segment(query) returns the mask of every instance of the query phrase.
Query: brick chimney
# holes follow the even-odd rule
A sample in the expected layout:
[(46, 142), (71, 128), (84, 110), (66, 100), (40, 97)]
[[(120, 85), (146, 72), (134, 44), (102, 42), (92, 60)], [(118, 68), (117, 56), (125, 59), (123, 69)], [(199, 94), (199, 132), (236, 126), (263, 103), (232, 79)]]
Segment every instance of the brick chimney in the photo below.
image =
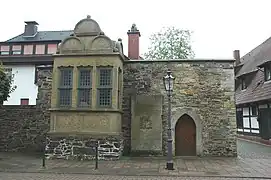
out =
[(235, 65), (239, 65), (241, 63), (240, 54), (240, 50), (234, 50), (233, 54), (235, 61)]
[(35, 37), (35, 35), (36, 35), (38, 31), (38, 27), (36, 26), (40, 25), (35, 21), (25, 21), (25, 23), (26, 23), (24, 32), (23, 37)]
[(136, 24), (133, 24), (130, 31), (129, 29), (127, 33), (128, 35), (128, 57), (131, 59), (140, 59), (139, 54), (139, 37), (141, 36), (139, 31), (136, 26)]

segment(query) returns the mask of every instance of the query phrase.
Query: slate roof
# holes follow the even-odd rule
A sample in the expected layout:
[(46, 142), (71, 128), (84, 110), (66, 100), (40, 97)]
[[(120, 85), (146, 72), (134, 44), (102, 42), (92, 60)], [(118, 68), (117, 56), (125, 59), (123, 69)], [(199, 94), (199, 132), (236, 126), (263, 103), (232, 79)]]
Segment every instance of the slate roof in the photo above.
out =
[(264, 82), (264, 72), (262, 71), (257, 71), (256, 74), (253, 74), (253, 77), (251, 82), (247, 88), (247, 89), (243, 90), (242, 91), (240, 87), (237, 88), (235, 96), (236, 102), (237, 105), (246, 103), (250, 103), (260, 101), (271, 99), (271, 83), (270, 81)]
[(242, 57), (241, 59), (241, 63), (242, 67), (236, 75), (236, 77), (238, 77), (240, 76), (251, 72), (257, 70), (257, 66), (263, 63), (264, 61), (269, 60), (271, 59), (271, 37), (264, 42)]
[(46, 41), (61, 41), (72, 34), (73, 34), (73, 30), (67, 30), (65, 31), (38, 31), (38, 32), (35, 37), (23, 37), (23, 34), (21, 34), (6, 41), (7, 42), (25, 42)]
[[(245, 55), (241, 58), (240, 70), (238, 71), (236, 75), (237, 81), (237, 86), (235, 95), (236, 103), (237, 105), (247, 103), (271, 99), (271, 82), (264, 82), (264, 74), (263, 69), (259, 71), (258, 67), (262, 64), (271, 60), (271, 37), (265, 41), (261, 44)], [(247, 89), (243, 90), (241, 90), (241, 86), (240, 79), (241, 76), (246, 77), (250, 80)]]

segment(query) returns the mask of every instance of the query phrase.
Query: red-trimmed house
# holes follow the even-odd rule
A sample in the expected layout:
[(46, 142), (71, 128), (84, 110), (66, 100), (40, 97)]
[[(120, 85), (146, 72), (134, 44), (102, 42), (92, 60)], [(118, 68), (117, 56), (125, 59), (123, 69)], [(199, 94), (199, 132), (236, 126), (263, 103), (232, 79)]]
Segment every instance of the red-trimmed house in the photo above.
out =
[(53, 62), (52, 58), (52, 54), (56, 52), (58, 44), (65, 38), (73, 33), (73, 31), (38, 31), (38, 23), (34, 21), (26, 21), (24, 31), (23, 33), (8, 40), (4, 42), (0, 42), (0, 60), (4, 65), (5, 70), (7, 74), (14, 76), (14, 83), (17, 87), (15, 91), (10, 94), (10, 98), (4, 102), (4, 105), (35, 105), (38, 91), (35, 83), (36, 77), (37, 66), (52, 66)]

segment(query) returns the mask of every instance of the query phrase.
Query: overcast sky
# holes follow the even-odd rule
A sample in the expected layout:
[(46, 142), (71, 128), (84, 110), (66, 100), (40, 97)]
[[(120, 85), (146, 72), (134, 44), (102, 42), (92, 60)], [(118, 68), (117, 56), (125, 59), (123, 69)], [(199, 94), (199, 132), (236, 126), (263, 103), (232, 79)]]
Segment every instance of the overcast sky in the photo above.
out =
[(194, 32), (192, 38), (193, 41), (192, 46), (195, 52), (197, 58), (232, 58), (232, 51), (239, 48), (242, 56), (271, 36), (270, 10), (271, 0), (168, 0), (164, 1), (160, 0), (77, 0), (73, 1), (63, 0), (47, 0), (43, 1), (31, 0), (2, 0), (0, 15), (2, 23), (0, 36), (0, 40), (4, 41), (24, 32), (24, 21), (36, 20), (39, 24), (39, 30), (68, 30), (73, 29), (76, 23), (89, 14), (92, 18), (98, 22), (101, 28), (112, 40), (123, 39), (125, 51), (127, 54), (127, 30), (131, 27), (132, 23), (136, 24), (141, 33), (140, 44), (140, 53), (143, 54), (147, 49), (149, 45), (149, 38), (151, 34), (158, 31), (165, 26), (174, 26), (179, 28), (192, 30)]

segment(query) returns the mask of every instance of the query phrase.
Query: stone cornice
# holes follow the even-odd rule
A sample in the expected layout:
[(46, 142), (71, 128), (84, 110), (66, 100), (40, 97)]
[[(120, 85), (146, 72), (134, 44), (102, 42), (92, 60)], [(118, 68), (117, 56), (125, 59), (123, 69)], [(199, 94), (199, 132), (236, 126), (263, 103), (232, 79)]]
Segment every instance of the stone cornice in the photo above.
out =
[(106, 113), (104, 112), (113, 113), (123, 113), (123, 111), (116, 109), (94, 109), (78, 108), (71, 108), (67, 109), (63, 108), (50, 108), (49, 111), (67, 112), (102, 112)]
[(53, 57), (75, 57), (73, 56), (79, 57), (94, 56), (119, 56), (122, 61), (126, 61), (124, 60), (126, 59), (124, 55), (119, 53), (104, 53), (100, 52), (102, 53), (78, 53), (62, 54), (54, 54)]

